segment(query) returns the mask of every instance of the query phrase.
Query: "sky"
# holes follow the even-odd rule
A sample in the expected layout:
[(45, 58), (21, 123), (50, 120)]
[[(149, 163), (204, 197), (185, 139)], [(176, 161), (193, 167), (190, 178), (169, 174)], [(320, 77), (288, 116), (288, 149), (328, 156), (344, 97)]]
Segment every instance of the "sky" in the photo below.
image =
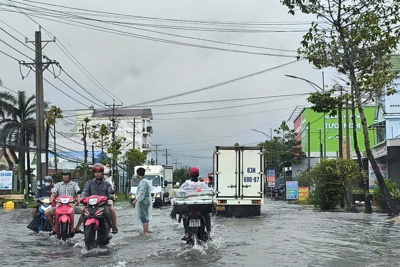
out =
[[(43, 49), (43, 54), (48, 58), (59, 63), (50, 65), (44, 73), (44, 90), (45, 100), (62, 109), (66, 118), (57, 122), (57, 128), (66, 134), (74, 132), (75, 110), (91, 107), (99, 108), (115, 103), (124, 108), (151, 108), (153, 113), (153, 129), (152, 144), (169, 152), (168, 164), (176, 166), (197, 166), (203, 177), (213, 169), (212, 157), (215, 146), (254, 145), (264, 141), (273, 129), (277, 129), (283, 120), (288, 121), (297, 106), (307, 106), (306, 97), (315, 90), (307, 82), (285, 76), (292, 75), (309, 80), (321, 86), (332, 83), (334, 73), (330, 70), (319, 70), (303, 60), (296, 60), (296, 52), (304, 35), (315, 18), (301, 14), (289, 15), (286, 7), (281, 5), (279, 0), (257, 1), (228, 0), (114, 1), (50, 1), (14, 1), (0, 0), (0, 78), (5, 86), (0, 91), (26, 91), (27, 96), (35, 93), (35, 73), (19, 62), (32, 64), (34, 57), (34, 44), (35, 32), (41, 28), (42, 41), (49, 41)], [(165, 153), (158, 153), (159, 163), (165, 164)], [(289, 121), (289, 125), (293, 127), (293, 121)]]

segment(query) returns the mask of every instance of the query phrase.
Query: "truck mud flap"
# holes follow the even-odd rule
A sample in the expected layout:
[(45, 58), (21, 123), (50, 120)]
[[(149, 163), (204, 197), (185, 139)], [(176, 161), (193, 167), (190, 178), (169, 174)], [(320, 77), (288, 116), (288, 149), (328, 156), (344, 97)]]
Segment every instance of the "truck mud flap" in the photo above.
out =
[(225, 209), (225, 210), (220, 209), (219, 210), (217, 206), (217, 214), (218, 216), (227, 217), (234, 217), (239, 218), (256, 216), (260, 216), (261, 212), (260, 213), (261, 206), (259, 205), (224, 205)]

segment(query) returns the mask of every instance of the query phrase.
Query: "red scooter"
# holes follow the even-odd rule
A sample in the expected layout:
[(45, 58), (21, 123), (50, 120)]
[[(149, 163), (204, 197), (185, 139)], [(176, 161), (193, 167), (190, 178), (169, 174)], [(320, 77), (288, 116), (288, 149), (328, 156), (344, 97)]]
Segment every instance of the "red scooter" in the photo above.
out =
[(104, 196), (92, 195), (93, 196), (83, 198), (82, 201), (86, 206), (83, 213), (84, 219), (84, 234), (85, 246), (87, 250), (90, 250), (97, 247), (101, 247), (107, 245), (112, 236), (109, 236), (109, 231), (111, 224), (106, 216), (105, 209), (108, 208), (108, 197)]
[(65, 240), (74, 236), (74, 231), (73, 233), (74, 225), (74, 206), (75, 198), (67, 196), (60, 196), (55, 199), (57, 204), (55, 212), (55, 226), (54, 230), (58, 239)]

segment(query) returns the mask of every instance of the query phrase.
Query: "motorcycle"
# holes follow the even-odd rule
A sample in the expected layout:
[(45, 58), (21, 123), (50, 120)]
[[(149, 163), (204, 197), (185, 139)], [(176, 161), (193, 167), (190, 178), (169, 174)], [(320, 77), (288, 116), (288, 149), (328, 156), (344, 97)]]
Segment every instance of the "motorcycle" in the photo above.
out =
[(38, 203), (38, 212), (36, 217), (28, 224), (27, 228), (28, 228), (36, 232), (43, 231), (51, 231), (53, 230), (51, 226), (46, 218), (44, 214), (44, 212), (52, 207), (52, 203), (49, 197), (41, 197), (43, 198), (39, 198), (35, 201)]
[(180, 223), (182, 219), (187, 237), (183, 239), (188, 244), (193, 245), (199, 242), (197, 241), (207, 242), (208, 236), (206, 229), (206, 224), (205, 215), (213, 212), (214, 205), (213, 201), (214, 191), (211, 189), (204, 189), (192, 191), (179, 190), (173, 201), (174, 212), (179, 215), (178, 223)]
[(109, 234), (109, 231), (111, 224), (106, 216), (105, 209), (108, 208), (108, 197), (106, 196), (93, 195), (88, 197), (83, 198), (82, 201), (86, 206), (83, 213), (84, 219), (84, 234), (85, 246), (87, 250), (91, 250), (91, 249), (104, 246), (108, 244), (111, 237)]
[(55, 211), (55, 225), (54, 230), (55, 234), (58, 239), (62, 239), (64, 242), (68, 238), (72, 238), (74, 235), (74, 206), (75, 198), (67, 196), (60, 196), (56, 198), (57, 205)]

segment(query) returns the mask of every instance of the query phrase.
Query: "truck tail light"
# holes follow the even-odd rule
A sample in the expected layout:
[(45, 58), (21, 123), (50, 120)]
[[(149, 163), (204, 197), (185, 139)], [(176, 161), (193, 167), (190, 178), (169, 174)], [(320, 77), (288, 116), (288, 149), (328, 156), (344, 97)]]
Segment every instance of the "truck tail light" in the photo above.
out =
[(252, 200), (252, 204), (261, 204), (261, 200)]
[(218, 204), (226, 204), (227, 202), (227, 200), (218, 200)]

